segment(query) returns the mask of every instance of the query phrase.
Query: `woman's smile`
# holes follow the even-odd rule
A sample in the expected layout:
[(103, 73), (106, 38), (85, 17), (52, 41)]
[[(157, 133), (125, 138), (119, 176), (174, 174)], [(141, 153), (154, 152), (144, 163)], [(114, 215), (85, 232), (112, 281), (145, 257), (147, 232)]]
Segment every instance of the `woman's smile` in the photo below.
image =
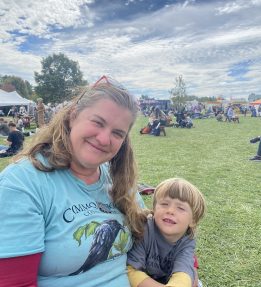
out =
[(86, 139), (84, 139), (84, 141), (87, 145), (92, 147), (94, 150), (102, 152), (108, 152), (106, 149), (101, 147), (97, 144), (92, 143), (90, 140)]

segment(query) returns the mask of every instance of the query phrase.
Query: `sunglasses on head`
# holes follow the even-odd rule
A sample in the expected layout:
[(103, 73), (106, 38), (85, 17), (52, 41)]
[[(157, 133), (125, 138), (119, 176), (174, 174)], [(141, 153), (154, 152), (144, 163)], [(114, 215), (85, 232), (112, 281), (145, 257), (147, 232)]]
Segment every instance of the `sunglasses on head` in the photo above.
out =
[[(90, 86), (95, 88), (96, 87), (100, 84), (107, 84), (126, 91), (127, 89), (120, 83), (114, 79), (109, 76), (107, 76), (103, 75), (102, 77), (93, 84)], [(80, 96), (78, 100), (77, 99), (77, 104), (78, 104), (80, 100), (81, 100), (85, 93), (85, 90)]]

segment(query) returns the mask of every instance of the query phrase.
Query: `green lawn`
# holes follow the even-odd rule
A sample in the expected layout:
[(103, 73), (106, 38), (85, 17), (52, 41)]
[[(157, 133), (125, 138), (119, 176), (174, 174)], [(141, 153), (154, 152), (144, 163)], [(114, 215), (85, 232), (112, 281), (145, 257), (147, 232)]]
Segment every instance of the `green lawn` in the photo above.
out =
[[(154, 185), (165, 179), (171, 177), (183, 177), (195, 184), (205, 195), (208, 209), (207, 214), (200, 225), (198, 233), (197, 250), (200, 266), (199, 275), (205, 286), (214, 287), (220, 286), (237, 287), (254, 287), (261, 286), (261, 249), (260, 245), (261, 227), (261, 179), (261, 162), (252, 162), (247, 159), (256, 154), (258, 144), (250, 144), (248, 139), (261, 134), (261, 118), (240, 117), (240, 124), (218, 122), (214, 119), (194, 120), (195, 129), (166, 128), (167, 136), (158, 137), (138, 134), (139, 129), (147, 123), (147, 119), (141, 116), (132, 130), (132, 138), (139, 169), (139, 181)], [(151, 205), (151, 197), (147, 196), (145, 200), (147, 204)]]
[[(204, 193), (207, 203), (208, 211), (198, 230), (197, 250), (200, 266), (199, 275), (205, 287), (256, 287), (261, 286), (261, 249), (260, 245), (261, 229), (261, 186), (260, 181), (261, 163), (248, 161), (248, 158), (256, 154), (258, 144), (249, 144), (249, 139), (261, 134), (261, 118), (240, 117), (240, 124), (218, 122), (214, 119), (194, 120), (195, 128), (189, 129), (166, 128), (167, 136), (157, 137), (139, 134), (139, 129), (147, 124), (147, 118), (140, 117), (133, 128), (131, 135), (139, 170), (139, 181), (153, 185), (157, 185), (161, 181), (170, 177), (183, 177), (195, 184)], [(0, 169), (7, 165), (8, 159), (0, 159)], [(151, 196), (143, 196), (146, 204), (151, 206)]]

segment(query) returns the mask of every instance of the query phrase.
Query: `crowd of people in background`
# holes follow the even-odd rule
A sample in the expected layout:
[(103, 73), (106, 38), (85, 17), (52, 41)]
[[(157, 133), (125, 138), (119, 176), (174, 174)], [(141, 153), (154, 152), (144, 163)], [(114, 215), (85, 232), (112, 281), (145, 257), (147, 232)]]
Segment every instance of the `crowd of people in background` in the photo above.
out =
[[(49, 123), (56, 112), (60, 109), (62, 105), (53, 105), (49, 104), (45, 105), (40, 97), (37, 101), (37, 105), (33, 106), (34, 105), (30, 104), (26, 107), (22, 105), (20, 106), (12, 106), (9, 110), (5, 118), (5, 113), (0, 119), (0, 137), (4, 138), (5, 143), (2, 145), (0, 145), (0, 157), (7, 157), (12, 156), (18, 153), (23, 147), (24, 137), (32, 135), (40, 128)], [(33, 127), (30, 123), (34, 122)]]
[[(27, 106), (12, 106), (6, 114), (2, 111), (1, 115), (3, 118), (7, 117), (8, 119), (12, 118), (12, 122), (16, 124), (17, 129), (23, 132), (25, 128), (30, 128), (31, 122), (35, 122), (36, 128), (39, 128), (49, 123), (52, 118), (66, 103), (58, 104), (50, 104), (52, 103), (45, 104), (41, 98), (37, 99), (37, 104), (33, 105), (32, 103)], [(0, 129), (0, 136), (7, 136), (8, 132), (7, 128), (2, 126)], [(8, 124), (8, 122), (5, 123)]]
[[(148, 124), (140, 130), (140, 134), (148, 134), (158, 136), (162, 134), (166, 137), (166, 132), (165, 127), (186, 128), (190, 128), (195, 127), (193, 121), (195, 119), (216, 118), (217, 121), (222, 122), (230, 122), (239, 123), (239, 114), (245, 117), (248, 113), (252, 117), (261, 117), (261, 105), (257, 106), (253, 106), (230, 104), (226, 106), (219, 105), (207, 106), (201, 103), (197, 103), (196, 105), (185, 104), (177, 108), (163, 108), (159, 106), (151, 106), (149, 105), (141, 107), (141, 111), (144, 116), (148, 117)], [(7, 113), (7, 117), (12, 120), (5, 120), (3, 116), (0, 121), (0, 136), (8, 137), (11, 128), (7, 125), (11, 122), (15, 123), (17, 130), (21, 132), (25, 136), (29, 136), (35, 133), (41, 127), (49, 123), (55, 114), (68, 103), (66, 102), (59, 104), (44, 104), (43, 100), (40, 97), (35, 105), (30, 104), (27, 106), (12, 106)], [(34, 128), (36, 129), (28, 131), (30, 129), (32, 120), (35, 123)]]
[(142, 114), (146, 117), (148, 117), (148, 124), (140, 130), (140, 134), (149, 134), (159, 136), (162, 131), (165, 136), (166, 134), (164, 127), (174, 127), (189, 128), (194, 127), (193, 119), (197, 119), (216, 118), (217, 121), (222, 122), (228, 122), (239, 123), (239, 116), (241, 115), (245, 117), (249, 112), (251, 117), (261, 117), (261, 105), (257, 106), (252, 106), (233, 104), (229, 104), (226, 106), (211, 106), (207, 107), (201, 103), (197, 103), (199, 104), (193, 106), (189, 105), (184, 105), (180, 107), (176, 108), (172, 108), (164, 109), (159, 106), (149, 106), (151, 105), (143, 106), (141, 109)]
[[(261, 117), (261, 105), (257, 106), (237, 105), (228, 104), (227, 106), (207, 106), (199, 102), (197, 105), (188, 105), (186, 104), (179, 108), (169, 108), (165, 109), (156, 105), (157, 106), (150, 106), (150, 105), (141, 107), (141, 111), (145, 116), (149, 117), (149, 121), (148, 125), (151, 126), (151, 132), (160, 122), (160, 126), (187, 127), (193, 127), (193, 119), (202, 119), (215, 117), (217, 121), (232, 122), (239, 122), (239, 115), (246, 116), (249, 112), (251, 117)], [(12, 117), (17, 126), (18, 130), (22, 131), (26, 128), (30, 128), (31, 121), (35, 122), (37, 129), (49, 123), (52, 118), (66, 103), (58, 104), (50, 104), (52, 103), (45, 104), (41, 98), (39, 98), (36, 105), (29, 104), (27, 107), (23, 106), (12, 106), (9, 110), (6, 116), (8, 117)], [(4, 112), (1, 116), (5, 116)], [(0, 135), (3, 135), (0, 130)]]
[[(182, 105), (182, 107), (174, 108), (165, 108), (157, 106), (152, 106), (148, 105), (141, 108), (141, 112), (142, 112), (144, 116), (148, 116), (149, 117), (154, 108), (157, 107), (168, 116), (170, 113), (173, 115), (180, 113), (186, 114), (193, 119), (200, 118), (198, 119), (212, 118), (217, 117), (217, 115), (221, 114), (225, 117), (223, 121), (227, 121), (231, 120), (234, 115), (240, 115), (245, 116), (249, 113), (251, 117), (261, 117), (261, 103), (259, 106), (255, 105), (234, 104), (220, 105), (210, 105), (208, 106), (202, 103), (197, 103), (196, 105), (192, 105), (186, 104)], [(229, 118), (226, 120), (226, 116)]]
[[(222, 122), (235, 123), (239, 123), (239, 114), (245, 117), (249, 112), (251, 117), (261, 117), (261, 103), (259, 106), (255, 106), (237, 105), (229, 104), (225, 107), (219, 106), (211, 106), (206, 109), (205, 105), (200, 104), (192, 108), (192, 107), (183, 106), (179, 109), (167, 109), (163, 110), (158, 106), (146, 106), (141, 109), (142, 114), (146, 117), (148, 117), (148, 124), (140, 130), (140, 134), (148, 134), (158, 136), (163, 132), (164, 136), (166, 135), (165, 127), (173, 127), (190, 128), (194, 126), (192, 119), (196, 118), (201, 119), (215, 117), (217, 121)], [(254, 143), (259, 142), (259, 143), (256, 155), (249, 160), (254, 161), (261, 161), (261, 145), (260, 136), (250, 140), (250, 143)]]
[(141, 129), (140, 132), (142, 134), (149, 134), (157, 136), (159, 136), (161, 131), (162, 131), (164, 136), (166, 136), (165, 126), (166, 127), (174, 127), (189, 128), (193, 127), (193, 122), (189, 112), (183, 107), (183, 108), (178, 111), (179, 110), (168, 109), (170, 110), (163, 110), (158, 106), (153, 106), (147, 109), (143, 110), (142, 109), (143, 114), (149, 118), (147, 126)]

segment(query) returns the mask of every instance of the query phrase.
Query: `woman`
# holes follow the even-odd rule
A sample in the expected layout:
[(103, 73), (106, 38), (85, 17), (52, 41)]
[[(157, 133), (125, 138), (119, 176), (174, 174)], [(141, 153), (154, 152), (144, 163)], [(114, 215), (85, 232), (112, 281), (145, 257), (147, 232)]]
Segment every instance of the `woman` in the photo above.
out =
[(67, 106), (56, 115), (48, 126), (41, 129), (36, 136), (34, 142), (19, 155), (20, 160), (6, 168), (0, 175), (0, 217), (2, 221), (0, 230), (0, 286), (78, 287), (109, 286), (129, 286), (126, 271), (126, 254), (132, 243), (131, 233), (135, 238), (141, 236), (145, 219), (137, 202), (136, 185), (136, 172), (132, 150), (129, 139), (129, 133), (137, 114), (136, 100), (124, 89), (112, 84), (105, 76), (95, 85), (84, 91), (78, 99)]

